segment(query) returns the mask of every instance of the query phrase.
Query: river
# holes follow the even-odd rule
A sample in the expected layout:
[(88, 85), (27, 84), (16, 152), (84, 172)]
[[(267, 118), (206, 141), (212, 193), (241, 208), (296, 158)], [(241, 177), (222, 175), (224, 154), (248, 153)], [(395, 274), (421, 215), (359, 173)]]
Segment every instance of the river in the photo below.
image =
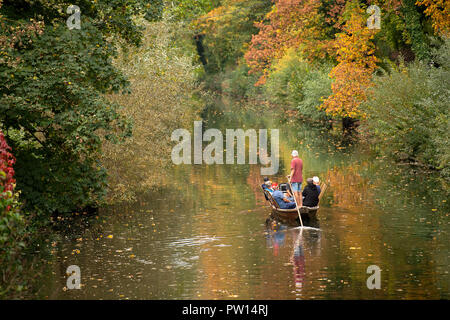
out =
[[(280, 169), (273, 181), (282, 182), (289, 169), (291, 149), (297, 149), (304, 162), (304, 177), (318, 176), (329, 185), (317, 211), (319, 228), (297, 228), (279, 224), (266, 223), (270, 210), (260, 189), (262, 178), (259, 165), (182, 165), (174, 167), (171, 185), (160, 190), (139, 195), (137, 202), (102, 208), (97, 215), (82, 217), (71, 227), (60, 228), (36, 254), (45, 267), (38, 277), (36, 290), (26, 297), (42, 299), (449, 299), (449, 240), (450, 224), (447, 197), (438, 178), (432, 174), (427, 176), (408, 167), (394, 164), (386, 157), (374, 157), (361, 142), (341, 142), (326, 131), (304, 125), (296, 121), (286, 122), (266, 114), (265, 107), (260, 110), (243, 106), (242, 113), (236, 114), (229, 102), (210, 105), (204, 113), (204, 128), (244, 128), (276, 128), (280, 130)], [(69, 265), (78, 265), (81, 272), (81, 290), (68, 289), (66, 270)], [(368, 289), (366, 282), (370, 275), (366, 269), (372, 265), (380, 267), (380, 289)]]

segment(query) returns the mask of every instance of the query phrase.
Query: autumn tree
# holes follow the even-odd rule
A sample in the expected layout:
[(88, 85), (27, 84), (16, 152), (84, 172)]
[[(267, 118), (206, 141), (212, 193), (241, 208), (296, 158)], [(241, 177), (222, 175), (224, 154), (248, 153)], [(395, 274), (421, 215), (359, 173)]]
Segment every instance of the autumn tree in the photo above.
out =
[(332, 87), (333, 94), (324, 101), (321, 107), (329, 114), (335, 116), (356, 118), (363, 116), (362, 112), (358, 108), (361, 102), (366, 101), (366, 90), (371, 84), (371, 78), (376, 66), (377, 59), (374, 54), (375, 47), (371, 40), (376, 32), (367, 28), (364, 12), (357, 1), (352, 1), (347, 4), (342, 20), (342, 32), (337, 35), (335, 46), (338, 64), (332, 69), (329, 75), (333, 80)]
[(330, 50), (330, 42), (324, 31), (323, 14), (319, 12), (321, 5), (321, 0), (276, 0), (273, 8), (266, 16), (264, 20), (260, 21), (255, 24), (259, 30), (258, 34), (252, 36), (251, 44), (245, 55), (246, 62), (250, 68), (250, 73), (260, 72), (262, 75), (256, 85), (263, 84), (266, 80), (270, 65), (274, 60), (279, 59), (286, 53), (287, 49), (292, 48), (298, 49), (306, 59), (312, 60), (324, 58)]
[(424, 12), (426, 15), (431, 17), (433, 27), (436, 33), (443, 36), (450, 37), (450, 1), (446, 0), (418, 0), (415, 5), (425, 6), (426, 8)]

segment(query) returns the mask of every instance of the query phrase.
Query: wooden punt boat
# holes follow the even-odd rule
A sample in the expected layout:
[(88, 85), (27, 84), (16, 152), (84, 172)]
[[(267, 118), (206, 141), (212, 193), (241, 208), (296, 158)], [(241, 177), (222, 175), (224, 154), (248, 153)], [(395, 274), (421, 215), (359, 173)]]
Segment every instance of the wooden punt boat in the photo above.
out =
[[(283, 209), (277, 208), (271, 205), (272, 212), (274, 216), (280, 218), (281, 220), (285, 220), (290, 221), (298, 220), (298, 212), (296, 208), (294, 209)], [(319, 206), (313, 207), (309, 207), (304, 206), (300, 207), (300, 213), (303, 221), (304, 220), (312, 220), (317, 218), (317, 212), (319, 208)]]
[[(292, 222), (298, 219), (298, 211), (296, 208), (292, 209), (281, 209), (278, 204), (273, 198), (271, 194), (266, 190), (263, 189), (264, 194), (266, 199), (270, 204), (273, 215), (281, 220)], [(313, 207), (309, 207), (304, 206), (300, 207), (301, 220), (313, 220), (317, 218), (317, 212), (320, 206)], [(324, 189), (321, 193), (323, 194)], [(321, 198), (319, 195), (319, 199)]]

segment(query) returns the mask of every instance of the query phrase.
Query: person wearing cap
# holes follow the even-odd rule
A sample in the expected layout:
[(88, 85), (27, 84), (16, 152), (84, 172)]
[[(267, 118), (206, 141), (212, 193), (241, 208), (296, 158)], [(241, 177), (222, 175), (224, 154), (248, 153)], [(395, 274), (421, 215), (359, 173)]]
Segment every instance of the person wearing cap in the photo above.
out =
[(261, 186), (263, 190), (267, 189), (268, 184), (270, 186), (271, 184), (269, 180), (269, 178), (265, 177), (264, 180), (264, 182)]
[(270, 180), (266, 181), (264, 185), (266, 186), (262, 188), (266, 190), (269, 191), (270, 194), (272, 194), (274, 190), (272, 187), (272, 183)]
[(303, 160), (299, 158), (298, 150), (293, 150), (291, 154), (293, 158), (291, 162), (291, 171), (289, 176), (292, 187), (293, 195), (296, 197), (298, 205), (301, 207), (302, 205), (302, 197), (301, 193), (303, 177), (302, 179)]
[(316, 185), (313, 183), (313, 179), (312, 178), (308, 178), (307, 180), (307, 184), (302, 193), (303, 197), (304, 197), (303, 201), (303, 205), (309, 207), (314, 207), (318, 205), (319, 201), (319, 192)]
[(319, 195), (321, 191), (320, 184), (319, 186), (320, 181), (318, 177), (316, 176), (315, 176), (311, 179), (313, 179), (313, 184), (316, 186), (319, 193)]
[(282, 209), (292, 209), (296, 207), (295, 202), (288, 199), (284, 193), (282, 191), (278, 190), (278, 184), (273, 182), (272, 187), (274, 189), (274, 193), (273, 191), (272, 196), (274, 199), (278, 204), (281, 210)]

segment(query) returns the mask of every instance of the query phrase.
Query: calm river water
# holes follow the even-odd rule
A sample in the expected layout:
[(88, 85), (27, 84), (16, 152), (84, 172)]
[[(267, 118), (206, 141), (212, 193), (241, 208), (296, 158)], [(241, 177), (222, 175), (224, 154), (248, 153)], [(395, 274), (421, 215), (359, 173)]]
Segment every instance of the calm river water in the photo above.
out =
[[(290, 151), (297, 148), (304, 163), (304, 177), (318, 176), (329, 185), (318, 212), (319, 229), (299, 229), (280, 224), (267, 226), (266, 221), (270, 213), (260, 188), (262, 178), (259, 165), (183, 165), (173, 168), (173, 185), (160, 191), (140, 195), (137, 202), (102, 209), (97, 216), (81, 219), (76, 226), (61, 229), (37, 254), (45, 265), (38, 281), (37, 291), (28, 298), (51, 299), (432, 299), (449, 299), (449, 240), (450, 224), (447, 197), (438, 178), (427, 177), (407, 167), (395, 165), (388, 160), (368, 155), (357, 143), (342, 144), (325, 132), (296, 123), (287, 123), (251, 110), (242, 115), (234, 115), (226, 105), (218, 104), (209, 107), (205, 114), (204, 129), (248, 128), (276, 128), (280, 130), (280, 169), (273, 181), (282, 182), (289, 169)], [(69, 265), (78, 265), (81, 271), (81, 290), (66, 289), (66, 270)], [(381, 268), (381, 289), (369, 290), (366, 284), (370, 264)]]

